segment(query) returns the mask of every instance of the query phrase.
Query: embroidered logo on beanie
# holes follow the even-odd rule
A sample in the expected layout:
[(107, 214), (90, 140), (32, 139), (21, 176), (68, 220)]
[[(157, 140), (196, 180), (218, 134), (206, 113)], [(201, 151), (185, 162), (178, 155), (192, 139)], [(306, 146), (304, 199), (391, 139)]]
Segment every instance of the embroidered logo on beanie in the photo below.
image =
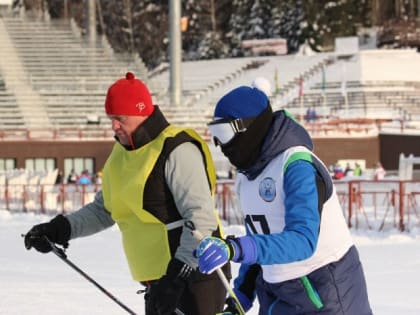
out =
[(256, 88), (252, 88), (247, 86), (241, 86), (232, 90), (226, 94), (220, 99), (216, 105), (214, 115), (215, 118), (228, 118), (232, 119), (253, 117), (257, 116), (264, 111), (267, 107), (269, 103), (268, 98), (265, 93)]
[(108, 115), (144, 116), (150, 116), (154, 110), (152, 99), (149, 91), (146, 85), (140, 80), (135, 78), (134, 74), (130, 72), (127, 72), (125, 78), (120, 79), (110, 86), (108, 90), (105, 102), (105, 110)]

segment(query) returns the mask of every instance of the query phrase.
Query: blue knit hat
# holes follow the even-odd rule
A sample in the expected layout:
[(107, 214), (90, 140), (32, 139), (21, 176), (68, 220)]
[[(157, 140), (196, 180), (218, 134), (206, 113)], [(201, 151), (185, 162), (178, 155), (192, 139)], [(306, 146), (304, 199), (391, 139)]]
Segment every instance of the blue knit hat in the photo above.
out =
[(268, 104), (268, 98), (263, 92), (256, 88), (252, 88), (247, 86), (241, 86), (234, 89), (223, 96), (217, 103), (215, 108), (214, 117), (221, 118), (229, 118), (233, 119), (240, 118), (245, 118), (258, 116), (261, 113), (267, 108)]

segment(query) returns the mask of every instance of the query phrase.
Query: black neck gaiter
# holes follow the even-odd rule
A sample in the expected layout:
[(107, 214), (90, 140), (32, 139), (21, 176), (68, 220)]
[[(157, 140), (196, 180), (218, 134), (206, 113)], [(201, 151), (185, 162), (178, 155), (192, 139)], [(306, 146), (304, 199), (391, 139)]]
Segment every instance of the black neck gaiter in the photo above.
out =
[(271, 124), (273, 116), (272, 109), (269, 104), (266, 109), (258, 116), (254, 120), (245, 132), (239, 133), (229, 142), (225, 145), (221, 145), (221, 149), (224, 154), (235, 167), (240, 171), (246, 170), (252, 166), (258, 158), (262, 144), (263, 144), (264, 138)]

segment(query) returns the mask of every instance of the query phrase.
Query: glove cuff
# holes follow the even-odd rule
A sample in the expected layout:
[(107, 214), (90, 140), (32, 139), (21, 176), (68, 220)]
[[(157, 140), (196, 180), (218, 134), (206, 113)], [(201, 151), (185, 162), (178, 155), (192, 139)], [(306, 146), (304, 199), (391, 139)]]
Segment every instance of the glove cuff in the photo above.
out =
[(52, 224), (56, 227), (56, 232), (55, 243), (62, 245), (65, 247), (69, 246), (68, 245), (68, 241), (70, 240), (71, 232), (71, 226), (69, 221), (64, 216), (60, 214), (54, 218), (49, 222)]
[(237, 262), (241, 261), (242, 256), (243, 256), (242, 252), (242, 248), (238, 240), (238, 239), (233, 236), (227, 236), (226, 240), (227, 246), (228, 244), (230, 254), (229, 257), (230, 260)]
[(257, 257), (257, 249), (256, 244), (253, 238), (249, 236), (245, 236), (237, 238), (228, 237), (227, 241), (233, 248), (233, 254), (231, 260), (235, 262), (239, 262), (245, 264), (252, 264), (256, 263)]

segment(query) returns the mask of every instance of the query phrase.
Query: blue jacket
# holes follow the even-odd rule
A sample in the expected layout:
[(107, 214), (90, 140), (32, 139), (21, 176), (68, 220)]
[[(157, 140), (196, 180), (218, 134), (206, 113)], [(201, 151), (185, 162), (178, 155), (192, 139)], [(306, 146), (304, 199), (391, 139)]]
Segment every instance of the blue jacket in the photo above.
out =
[[(234, 281), (235, 292), (243, 292), (250, 302), (258, 295), (260, 306), (260, 314), (275, 315), (319, 314), (330, 315), (372, 315), (368, 300), (365, 280), (357, 251), (354, 246), (338, 261), (320, 268), (301, 278), (277, 283), (268, 283), (259, 275), (255, 284), (251, 283), (250, 271), (254, 265), (249, 264), (267, 265), (300, 261), (311, 257), (315, 251), (318, 242), (322, 204), (333, 194), (333, 183), (328, 171), (320, 161), (314, 158), (311, 162), (304, 160), (297, 160), (289, 164), (284, 174), (285, 229), (280, 233), (266, 234), (251, 234), (247, 232), (247, 236), (240, 238), (248, 261), (241, 265), (238, 277)], [(272, 160), (287, 149), (296, 146), (303, 146), (312, 151), (313, 145), (310, 137), (306, 130), (285, 111), (274, 112), (274, 119), (264, 141), (260, 155), (256, 163), (250, 168), (241, 172), (250, 180), (255, 179)], [(305, 212), (300, 211), (304, 207)]]
[[(286, 214), (285, 221), (288, 222), (284, 232), (280, 234), (262, 235), (256, 235), (250, 236), (255, 243), (256, 249), (259, 254), (257, 264), (286, 263), (306, 259), (313, 254), (317, 244), (320, 221), (320, 216), (318, 203), (319, 199), (316, 180), (316, 176), (322, 177), (326, 190), (326, 195), (321, 197), (325, 200), (332, 194), (332, 181), (328, 171), (317, 161), (313, 164), (306, 161), (298, 160), (289, 165), (285, 174), (284, 186), (286, 190), (285, 194)], [(274, 119), (262, 146), (261, 153), (256, 163), (250, 168), (242, 172), (250, 180), (255, 179), (272, 160), (288, 148), (295, 146), (304, 146), (312, 151), (313, 144), (309, 134), (287, 111), (282, 110), (274, 113)], [(304, 215), (297, 210), (302, 208), (312, 209)], [(267, 251), (267, 248), (276, 248), (276, 251)], [(302, 194), (308, 198), (302, 199)]]

